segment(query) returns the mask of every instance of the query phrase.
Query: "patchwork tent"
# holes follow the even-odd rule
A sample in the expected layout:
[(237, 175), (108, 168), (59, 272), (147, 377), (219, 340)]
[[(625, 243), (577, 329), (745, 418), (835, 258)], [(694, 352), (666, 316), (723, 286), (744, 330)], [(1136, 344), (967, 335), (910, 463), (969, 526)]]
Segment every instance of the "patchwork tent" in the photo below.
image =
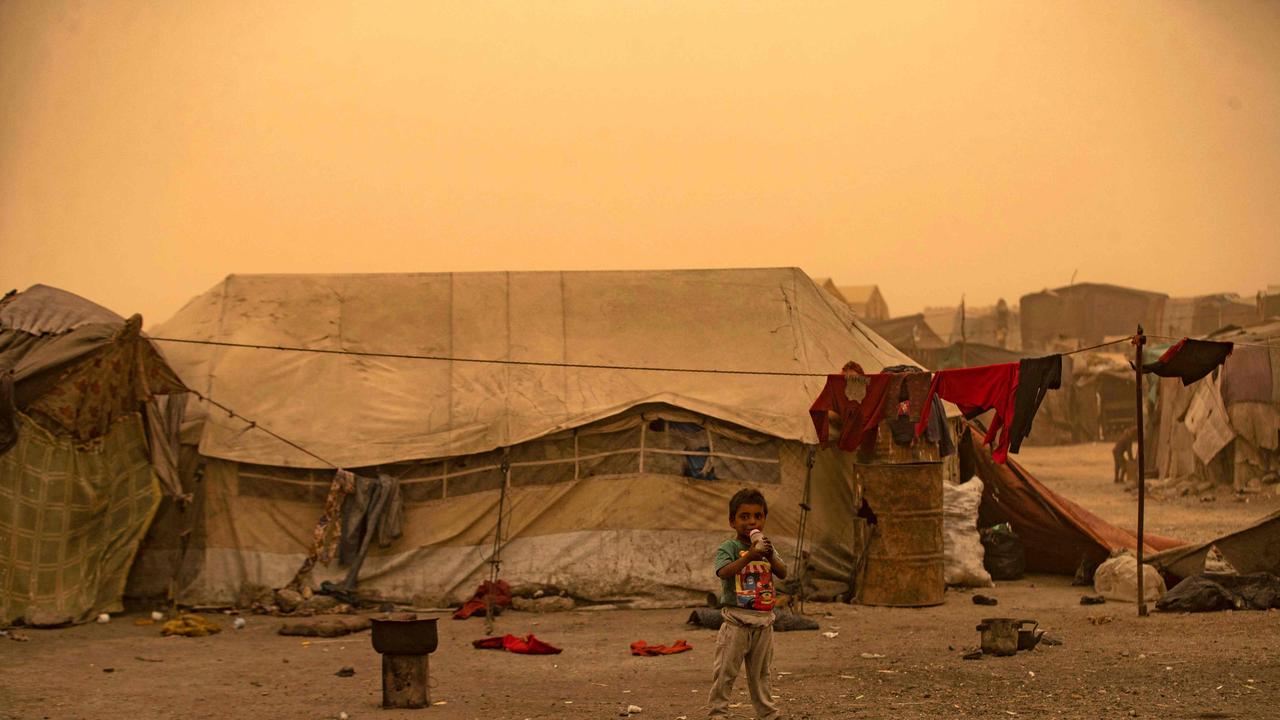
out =
[(143, 536), (160, 501), (162, 484), (176, 493), (176, 415), (182, 404), (165, 402), (160, 396), (185, 390), (159, 354), (140, 333), (140, 315), (127, 320), (76, 295), (39, 284), (22, 293), (11, 293), (0, 301), (0, 626), (19, 620), (32, 624), (55, 624), (84, 621), (103, 611), (119, 611), (127, 574)]
[(1163, 551), (1147, 559), (1149, 563), (1168, 575), (1181, 579), (1205, 572), (1205, 562), (1211, 548), (1216, 548), (1223, 559), (1241, 574), (1265, 572), (1280, 576), (1280, 511), (1275, 511), (1248, 526), (1210, 541)]
[[(769, 530), (789, 559), (805, 492), (808, 451), (817, 441), (807, 410), (829, 374), (854, 359), (868, 371), (910, 362), (801, 271), (786, 268), (694, 271), (462, 273), (363, 275), (233, 275), (195, 299), (154, 332), (185, 384), (255, 422), (259, 430), (202, 402), (185, 428), (187, 487), (195, 493), (194, 512), (162, 518), (134, 575), (139, 592), (173, 581), (182, 602), (230, 601), (246, 589), (283, 586), (303, 564), (336, 467), (396, 481), (403, 503), (403, 537), (372, 550), (360, 574), (360, 587), (391, 597), (434, 603), (464, 600), (488, 574), (501, 506), (501, 576), (515, 584), (551, 584), (590, 599), (686, 600), (716, 588), (709, 555), (728, 533), (727, 500), (742, 485), (760, 486), (770, 502)], [(820, 595), (846, 592), (856, 559), (849, 457), (823, 450), (814, 456), (808, 523), (814, 583)], [(315, 580), (337, 579), (343, 571), (336, 566), (315, 570)], [(205, 345), (173, 340), (240, 344)]]
[(1229, 485), (1239, 491), (1258, 490), (1262, 484), (1280, 482), (1280, 320), (1247, 328), (1229, 328), (1210, 335), (1206, 339), (1235, 342), (1236, 346), (1219, 371), (1186, 387), (1176, 378), (1159, 379), (1156, 415), (1149, 437), (1153, 437), (1156, 471), (1164, 486), (1203, 493), (1218, 484)]

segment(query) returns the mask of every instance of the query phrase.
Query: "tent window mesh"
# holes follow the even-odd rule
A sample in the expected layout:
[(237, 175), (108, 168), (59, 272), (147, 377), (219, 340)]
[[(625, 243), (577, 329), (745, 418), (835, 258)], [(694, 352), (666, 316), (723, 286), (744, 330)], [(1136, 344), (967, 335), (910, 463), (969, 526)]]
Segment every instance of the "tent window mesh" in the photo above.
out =
[[(636, 474), (640, 472), (642, 455), (644, 472), (700, 480), (758, 484), (781, 483), (780, 440), (740, 428), (726, 429), (720, 425), (665, 419), (648, 419), (620, 429), (617, 417), (598, 424), (512, 446), (507, 451), (512, 487), (551, 485), (578, 479)], [(500, 489), (504, 482), (502, 449), (432, 461), (411, 462), (355, 470), (357, 475), (374, 476), (381, 470), (399, 479), (405, 503), (418, 503)], [(239, 495), (319, 504), (325, 501), (332, 483), (332, 471), (298, 469), (241, 464), (239, 470)]]

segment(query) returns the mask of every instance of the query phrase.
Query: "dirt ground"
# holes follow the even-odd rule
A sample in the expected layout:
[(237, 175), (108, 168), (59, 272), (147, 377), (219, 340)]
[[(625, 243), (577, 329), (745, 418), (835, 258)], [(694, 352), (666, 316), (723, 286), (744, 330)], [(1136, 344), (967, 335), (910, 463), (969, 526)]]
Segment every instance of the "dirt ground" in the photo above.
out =
[[(163, 638), (155, 626), (135, 626), (139, 614), (119, 616), (111, 622), (58, 630), (22, 630), (29, 642), (0, 639), (0, 718), (335, 718), (345, 712), (349, 718), (617, 718), (630, 704), (643, 708), (637, 719), (704, 717), (715, 632), (685, 625), (690, 610), (575, 611), (541, 615), (511, 611), (498, 618), (495, 633), (536, 636), (565, 650), (555, 656), (525, 656), (472, 649), (470, 642), (484, 635), (483, 619), (440, 621), (440, 648), (431, 658), (431, 701), (443, 703), (424, 710), (380, 710), (380, 661), (366, 632), (339, 639), (305, 641), (277, 635), (280, 619), (248, 615), (245, 630), (230, 630), (230, 617), (210, 614), (228, 629), (210, 638)], [(1061, 718), (1280, 718), (1280, 613), (1273, 611), (1137, 617), (1134, 604), (1078, 605), (1085, 588), (1071, 587), (1069, 578), (1037, 576), (980, 591), (1000, 599), (998, 608), (973, 605), (973, 591), (948, 591), (944, 605), (925, 609), (892, 609), (810, 603), (805, 608), (833, 638), (812, 631), (775, 634), (773, 688), (788, 718), (1056, 717)], [(1112, 485), (1109, 447), (1098, 444), (1061, 448), (1026, 448), (1019, 459), (1039, 478), (1114, 523), (1133, 525), (1134, 496)], [(1151, 531), (1197, 541), (1249, 522), (1280, 506), (1275, 496), (1252, 496), (1239, 503), (1225, 490), (1215, 502), (1186, 499), (1152, 501), (1148, 515)], [(1034, 618), (1063, 644), (1006, 657), (964, 661), (961, 653), (977, 644), (976, 622), (990, 616)], [(631, 657), (630, 642), (669, 643), (682, 638), (693, 644), (693, 651), (665, 657)], [(744, 692), (735, 713), (750, 718), (751, 707)], [(355, 669), (352, 677), (334, 676), (344, 665)]]

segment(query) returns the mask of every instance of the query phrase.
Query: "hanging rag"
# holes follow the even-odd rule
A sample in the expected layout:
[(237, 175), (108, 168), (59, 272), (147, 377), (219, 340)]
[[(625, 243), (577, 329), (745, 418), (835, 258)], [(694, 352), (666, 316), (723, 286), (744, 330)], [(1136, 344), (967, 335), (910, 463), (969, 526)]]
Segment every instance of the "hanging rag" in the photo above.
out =
[[(935, 373), (929, 391), (930, 400), (936, 395), (956, 404), (967, 418), (971, 418), (993, 409), (995, 415), (983, 440), (984, 444), (996, 443), (991, 456), (996, 463), (1006, 463), (1011, 438), (1008, 426), (1014, 415), (1014, 396), (1018, 381), (1019, 364), (1015, 363), (1002, 364), (944, 370)], [(925, 431), (929, 418), (925, 415), (918, 423), (915, 430), (917, 436)]]
[(1240, 403), (1271, 403), (1273, 396), (1273, 376), (1271, 354), (1267, 348), (1243, 346), (1235, 349), (1223, 364), (1221, 386), (1222, 401), (1228, 406)]
[(927, 441), (938, 444), (939, 458), (945, 458), (956, 452), (956, 445), (951, 433), (950, 427), (947, 421), (944, 407), (940, 397), (934, 396), (931, 402), (931, 408), (925, 432), (925, 437)]
[(541, 655), (560, 654), (563, 650), (538, 639), (532, 634), (520, 638), (510, 634), (499, 637), (491, 637), (473, 641), (473, 647), (477, 649), (504, 649), (509, 652), (520, 654)]
[(1055, 390), (1061, 388), (1063, 355), (1058, 354), (1044, 357), (1023, 359), (1019, 363), (1017, 387), (1015, 392), (1014, 413), (1009, 427), (1010, 441), (1010, 452), (1017, 453), (1023, 440), (1031, 432), (1033, 420), (1048, 390)]
[(495, 583), (486, 580), (480, 584), (472, 598), (467, 601), (452, 615), (453, 619), (463, 620), (478, 614), (484, 616), (487, 612), (487, 595), (492, 594), (492, 606), (497, 610), (511, 605), (511, 590), (509, 584), (503, 580), (499, 580)]
[(341, 538), (342, 508), (346, 496), (356, 490), (356, 476), (348, 470), (337, 469), (326, 498), (323, 512), (314, 529), (311, 546), (305, 559), (293, 578), (286, 587), (297, 588), (318, 562), (328, 565)]
[(1224, 362), (1233, 351), (1233, 343), (1196, 340), (1184, 338), (1169, 348), (1155, 361), (1142, 366), (1143, 371), (1155, 374), (1162, 377), (1177, 377), (1181, 379), (1184, 387), (1204, 377)]
[(398, 478), (382, 473), (376, 478), (356, 476), (355, 491), (347, 496), (342, 507), (342, 524), (341, 541), (338, 548), (338, 558), (341, 565), (350, 566), (361, 554), (362, 545), (367, 549), (366, 536), (376, 536), (380, 547), (387, 547), (403, 534), (403, 502)]
[(836, 444), (839, 449), (849, 452), (856, 450), (861, 446), (865, 450), (872, 447), (888, 387), (889, 375), (880, 374), (874, 376), (834, 374), (828, 376), (825, 386), (809, 410), (820, 442), (825, 443), (829, 438), (829, 413), (836, 415), (840, 424), (840, 434)]
[(679, 639), (669, 646), (665, 645), (648, 645), (644, 640), (639, 640), (630, 644), (631, 654), (638, 656), (655, 656), (675, 654), (692, 650), (694, 648), (683, 639)]

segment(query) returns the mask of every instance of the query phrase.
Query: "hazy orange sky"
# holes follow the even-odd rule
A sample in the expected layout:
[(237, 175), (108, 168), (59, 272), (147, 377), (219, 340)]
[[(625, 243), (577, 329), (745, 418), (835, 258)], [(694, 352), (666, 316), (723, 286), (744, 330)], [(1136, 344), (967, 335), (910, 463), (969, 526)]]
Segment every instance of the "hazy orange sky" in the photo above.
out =
[(1136, 2), (1132, 1), (824, 3), (562, 1), (550, 2), (308, 2), (4, 0), (0, 10), (0, 291), (44, 282), (157, 323), (229, 273), (655, 268), (795, 265), (843, 284), (879, 283), (894, 315), (966, 298), (974, 306), (1077, 280), (1113, 282), (1181, 295), (1223, 291), (1250, 293), (1280, 281), (1280, 2)]

